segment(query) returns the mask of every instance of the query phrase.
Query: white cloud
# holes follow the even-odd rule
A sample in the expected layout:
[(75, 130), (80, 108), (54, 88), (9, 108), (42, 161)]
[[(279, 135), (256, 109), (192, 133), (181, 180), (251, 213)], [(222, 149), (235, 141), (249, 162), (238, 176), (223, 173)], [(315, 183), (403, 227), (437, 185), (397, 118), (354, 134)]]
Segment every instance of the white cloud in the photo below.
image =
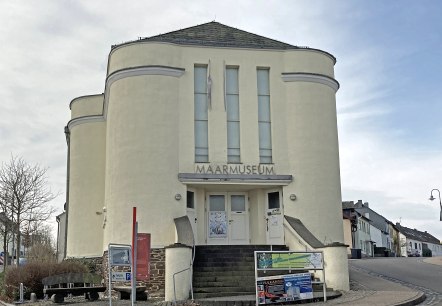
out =
[[(259, 2), (250, 0), (213, 2), (201, 1), (130, 1), (56, 1), (42, 0), (36, 5), (27, 0), (3, 1), (0, 5), (0, 18), (3, 22), (0, 32), (0, 64), (2, 71), (0, 78), (0, 161), (8, 161), (11, 153), (22, 156), (30, 162), (49, 167), (48, 174), (53, 190), (63, 192), (54, 202), (61, 211), (65, 196), (66, 146), (63, 128), (69, 119), (69, 102), (77, 96), (103, 92), (108, 53), (111, 45), (142, 37), (155, 35), (215, 20), (225, 24), (292, 44), (322, 49), (337, 56), (336, 77), (341, 84), (337, 97), (343, 195), (345, 200), (361, 199), (369, 202), (374, 209), (394, 222), (401, 217), (403, 225), (429, 231), (442, 239), (437, 203), (427, 201), (431, 188), (440, 187), (442, 168), (442, 146), (437, 142), (442, 131), (441, 123), (435, 123), (433, 132), (434, 146), (425, 148), (410, 146), (397, 138), (411, 137), (400, 127), (386, 124), (398, 120), (396, 112), (399, 105), (397, 92), (402, 90), (406, 96), (414, 88), (400, 88), (409, 81), (425, 82), (426, 75), (418, 75), (406, 69), (411, 56), (427, 56), (429, 50), (418, 44), (407, 46), (407, 34), (388, 29), (384, 17), (375, 15), (391, 11), (373, 4), (344, 1), (287, 1)], [(440, 89), (421, 90), (422, 99), (438, 101)], [(440, 46), (440, 40), (428, 31), (426, 36), (434, 47)], [(399, 67), (405, 67), (406, 75), (395, 75)], [(440, 113), (440, 106), (435, 103), (431, 111)]]

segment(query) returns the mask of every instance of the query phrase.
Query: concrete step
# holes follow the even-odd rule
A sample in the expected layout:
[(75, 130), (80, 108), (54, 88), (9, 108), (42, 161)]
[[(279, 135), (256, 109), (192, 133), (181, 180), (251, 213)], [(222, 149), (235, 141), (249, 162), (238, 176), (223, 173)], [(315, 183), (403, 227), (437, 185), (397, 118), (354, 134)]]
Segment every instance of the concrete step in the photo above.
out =
[[(215, 293), (194, 293), (194, 299), (197, 300), (206, 298), (221, 297), (226, 297), (243, 296), (248, 295), (255, 294), (255, 292), (252, 293), (248, 292), (217, 292)], [(239, 304), (237, 300), (232, 303), (232, 306), (234, 305), (238, 306), (242, 304)], [(204, 305), (208, 305), (209, 301), (204, 301)], [(256, 304), (254, 300), (253, 300), (251, 305), (255, 305)], [(223, 305), (226, 305), (226, 301), (222, 301)], [(200, 301), (197, 302), (200, 303)]]
[(252, 266), (246, 266), (242, 265), (242, 266), (231, 267), (227, 266), (214, 266), (202, 267), (194, 266), (194, 272), (223, 272), (227, 270), (233, 270), (237, 272), (237, 274), (240, 273), (250, 271), (254, 272), (254, 268), (252, 264)]
[(238, 292), (251, 294), (255, 293), (255, 287), (253, 286), (246, 286), (242, 285), (244, 286), (223, 287), (210, 287), (194, 288), (194, 294), (197, 293), (213, 293)]
[(232, 275), (218, 275), (208, 274), (204, 276), (199, 276), (198, 279), (199, 282), (216, 282), (231, 281), (235, 281), (239, 282), (244, 280), (245, 279), (253, 279), (254, 281), (255, 277), (254, 274), (246, 275), (236, 275), (238, 274)]
[(212, 282), (196, 281), (192, 284), (195, 288), (208, 287), (233, 287), (250, 286), (254, 286), (254, 278), (246, 279), (244, 278), (243, 280), (239, 281), (232, 281), (228, 280), (222, 281), (214, 281)]
[(217, 277), (222, 277), (227, 276), (225, 277), (232, 276), (254, 276), (255, 275), (254, 270), (242, 271), (239, 272), (235, 270), (231, 270), (225, 271), (227, 270), (221, 271), (216, 271), (216, 273), (213, 272), (215, 271), (202, 271), (194, 269), (193, 275), (194, 279), (198, 277), (206, 277), (210, 276)]

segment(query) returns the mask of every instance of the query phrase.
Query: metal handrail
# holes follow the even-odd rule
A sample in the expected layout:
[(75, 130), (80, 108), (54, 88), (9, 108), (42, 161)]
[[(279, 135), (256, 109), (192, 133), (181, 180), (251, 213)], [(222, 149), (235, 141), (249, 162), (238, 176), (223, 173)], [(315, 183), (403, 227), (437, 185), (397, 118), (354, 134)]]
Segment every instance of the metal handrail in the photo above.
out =
[[(188, 270), (189, 270), (192, 272), (193, 263), (195, 258), (195, 242), (193, 237), (192, 250), (192, 256), (189, 268), (184, 269), (173, 274), (173, 278), (174, 298), (174, 305), (176, 305), (176, 291), (175, 276)], [(189, 283), (190, 281), (190, 286), (191, 300), (194, 301), (193, 287), (192, 274), (191, 272), (190, 274), (190, 278)]]

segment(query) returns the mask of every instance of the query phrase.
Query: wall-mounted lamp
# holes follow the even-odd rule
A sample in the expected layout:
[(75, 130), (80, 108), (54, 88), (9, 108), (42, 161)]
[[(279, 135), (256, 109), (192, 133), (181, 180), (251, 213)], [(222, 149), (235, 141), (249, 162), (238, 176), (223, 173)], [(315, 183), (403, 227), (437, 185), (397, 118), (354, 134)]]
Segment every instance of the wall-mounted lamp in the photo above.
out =
[(181, 194), (176, 194), (175, 196), (175, 200), (180, 201), (182, 197)]
[(298, 197), (294, 194), (290, 194), (289, 198), (291, 199), (289, 200), (295, 201), (297, 198)]

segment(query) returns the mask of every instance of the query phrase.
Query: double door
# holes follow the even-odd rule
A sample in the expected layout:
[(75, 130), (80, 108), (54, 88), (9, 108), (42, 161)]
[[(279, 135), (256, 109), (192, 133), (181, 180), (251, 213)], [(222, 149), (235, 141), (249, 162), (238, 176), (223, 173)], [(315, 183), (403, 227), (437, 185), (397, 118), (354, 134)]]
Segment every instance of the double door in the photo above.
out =
[(249, 216), (248, 197), (247, 193), (239, 192), (213, 192), (207, 194), (206, 202), (207, 204), (207, 244), (249, 244)]

